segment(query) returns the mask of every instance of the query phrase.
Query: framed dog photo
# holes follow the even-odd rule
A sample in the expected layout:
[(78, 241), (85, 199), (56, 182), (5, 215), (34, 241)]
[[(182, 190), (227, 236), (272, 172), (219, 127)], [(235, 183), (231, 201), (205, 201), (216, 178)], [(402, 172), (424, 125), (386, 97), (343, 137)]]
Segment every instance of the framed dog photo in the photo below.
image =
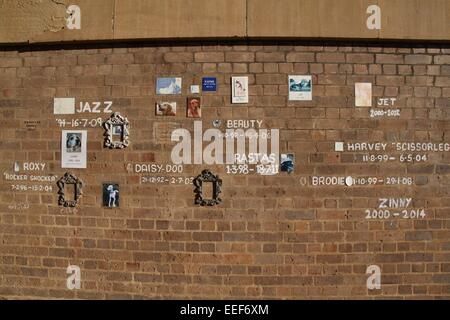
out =
[(248, 103), (249, 99), (248, 84), (248, 77), (244, 76), (246, 77), (232, 77), (231, 86), (232, 84), (232, 103)]
[(290, 174), (290, 173), (294, 171), (294, 154), (281, 154), (280, 169), (281, 172), (286, 172)]
[(103, 192), (102, 197), (103, 207), (110, 208), (115, 208), (119, 207), (120, 203), (119, 192), (119, 185), (118, 183), (114, 183), (110, 182), (112, 183), (103, 183)]
[(122, 116), (118, 112), (114, 112), (110, 117), (104, 124), (105, 130), (105, 135), (104, 133), (105, 138), (104, 145), (112, 149), (121, 149), (127, 147), (129, 144), (129, 131), (130, 127), (128, 119)]
[(82, 193), (83, 182), (73, 174), (67, 172), (57, 181), (58, 191), (58, 205), (66, 207), (76, 207), (79, 203)]
[(62, 130), (61, 147), (61, 168), (86, 168), (87, 144), (87, 130)]
[(175, 102), (163, 102), (159, 103), (156, 103), (155, 112), (157, 116), (174, 116), (176, 115), (177, 103)]
[(112, 136), (117, 139), (122, 140), (123, 136), (123, 132), (124, 130), (123, 125), (117, 124), (112, 126)]
[(199, 97), (191, 97), (187, 99), (187, 117), (190, 118), (201, 118), (201, 98)]
[(169, 77), (167, 78), (157, 78), (156, 85), (156, 93), (162, 95), (181, 94), (181, 92), (182, 78), (178, 77)]
[(305, 101), (312, 100), (312, 77), (307, 75), (289, 75), (288, 79), (289, 85), (289, 101)]

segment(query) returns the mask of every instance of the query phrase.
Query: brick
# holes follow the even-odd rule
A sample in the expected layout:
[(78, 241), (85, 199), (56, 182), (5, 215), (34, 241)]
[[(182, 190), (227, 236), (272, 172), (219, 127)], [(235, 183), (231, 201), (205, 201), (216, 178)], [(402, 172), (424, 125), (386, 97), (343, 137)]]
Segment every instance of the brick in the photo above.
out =
[(294, 72), (303, 74), (308, 72), (308, 64), (304, 63), (294, 63)]
[(318, 78), (318, 84), (333, 85), (341, 85), (345, 84), (345, 76), (339, 75), (319, 75)]
[(224, 53), (222, 52), (196, 52), (194, 56), (196, 62), (222, 62), (225, 60)]
[(193, 53), (187, 52), (169, 52), (164, 54), (164, 60), (169, 63), (173, 62), (178, 63), (187, 62), (192, 62), (194, 58), (193, 57)]
[[(436, 173), (441, 174), (449, 174), (450, 172), (450, 165), (437, 165), (436, 168)], [(448, 103), (448, 99), (444, 99), (447, 100), (447, 104)]]
[(405, 82), (405, 80), (403, 76), (377, 76), (376, 80), (376, 84), (378, 85), (391, 86), (399, 86), (404, 84)]
[(75, 252), (71, 249), (55, 248), (51, 248), (49, 252), (50, 257), (51, 256), (64, 257), (74, 257)]
[(389, 54), (376, 54), (376, 61), (374, 61), (378, 64), (402, 64), (404, 63), (404, 59), (403, 55)]
[(427, 66), (427, 74), (430, 75), (440, 75), (440, 68), (441, 70), (440, 66), (437, 66), (433, 65), (431, 66)]
[(432, 60), (432, 56), (428, 55), (405, 55), (405, 64), (431, 64)]
[(48, 66), (49, 64), (49, 57), (41, 56), (36, 56), (34, 57), (25, 57), (24, 60), (24, 66), (37, 67)]
[(217, 64), (213, 63), (203, 63), (202, 70), (202, 72), (207, 73), (215, 73), (217, 70)]
[(278, 64), (276, 63), (264, 63), (264, 72), (267, 73), (277, 73), (279, 72), (278, 68)]
[(287, 82), (287, 78), (285, 75), (271, 74), (257, 74), (256, 77), (256, 84), (286, 84)]
[(412, 231), (410, 232), (406, 232), (405, 235), (405, 240), (410, 241), (427, 241), (432, 240), (432, 233), (429, 231)]
[(346, 57), (347, 63), (363, 63), (361, 64), (368, 63), (373, 63), (374, 61), (374, 55), (372, 54), (368, 54), (361, 53), (357, 54), (346, 54)]
[(323, 65), (321, 64), (310, 64), (310, 72), (313, 74), (318, 74), (323, 73), (324, 69), (323, 70)]
[(450, 63), (450, 55), (438, 55), (434, 56), (434, 63), (436, 64), (440, 64), (449, 65)]
[(193, 235), (193, 239), (196, 241), (221, 241), (222, 239), (222, 234), (217, 232), (194, 232)]
[(254, 73), (262, 73), (264, 70), (264, 65), (261, 63), (253, 63), (249, 64), (249, 72)]
[(436, 77), (435, 84), (436, 86), (441, 87), (450, 87), (450, 77)]
[(317, 53), (316, 57), (316, 61), (318, 62), (331, 63), (344, 63), (345, 61), (345, 54), (341, 53)]
[(406, 261), (415, 262), (420, 262), (422, 263), (426, 261), (431, 262), (433, 261), (433, 254), (431, 253), (406, 253)]
[(293, 52), (291, 52), (286, 55), (286, 61), (289, 62), (314, 62), (315, 60), (315, 54), (313, 53)]
[(134, 62), (137, 64), (151, 64), (161, 62), (161, 64), (164, 60), (163, 59), (163, 55), (162, 53), (142, 52), (135, 52), (134, 55)]
[(398, 74), (401, 75), (412, 75), (413, 71), (412, 73), (412, 67), (407, 65), (399, 65), (398, 68)]
[(441, 71), (442, 75), (450, 75), (450, 65), (445, 65), (441, 66)]
[(344, 261), (344, 256), (342, 255), (317, 255), (317, 259), (316, 257), (318, 263), (324, 263), (328, 264), (333, 263), (343, 263)]
[(353, 69), (355, 74), (368, 74), (368, 69), (366, 65), (354, 65), (354, 68)]
[(2, 58), (1, 59), (1, 67), (3, 68), (12, 67), (10, 68), (17, 67), (21, 67), (23, 62), (21, 58), (13, 57), (4, 57)]
[(255, 60), (255, 54), (251, 52), (226, 52), (225, 55), (225, 61), (230, 62), (254, 62)]
[[(219, 63), (217, 66), (217, 71), (221, 73), (231, 73), (233, 72), (232, 65), (231, 63)], [(250, 72), (252, 72), (253, 73), (255, 71), (250, 70)]]
[(388, 75), (393, 75), (397, 74), (397, 69), (396, 65), (384, 65), (383, 68), (383, 74)]
[(284, 62), (285, 60), (285, 54), (282, 52), (256, 52), (256, 57), (255, 61), (260, 62)]
[(298, 210), (300, 211), (288, 211), (284, 213), (284, 216), (289, 220), (314, 220), (316, 215), (314, 210), (306, 210), (302, 211)]
[(59, 56), (55, 56), (50, 58), (50, 65), (55, 66), (73, 66), (77, 64), (77, 56), (74, 55), (70, 56), (63, 55)]
[(235, 73), (246, 73), (248, 72), (248, 68), (246, 63), (233, 63), (232, 66), (232, 72)]
[(436, 283), (441, 283), (448, 284), (450, 281), (450, 273), (446, 273), (444, 274), (439, 274), (433, 275), (433, 281)]
[(77, 57), (79, 66), (80, 65), (91, 65), (104, 64), (106, 60), (106, 55), (102, 54), (92, 54), (90, 55), (80, 55)]
[(108, 64), (119, 65), (130, 64), (134, 63), (134, 56), (133, 54), (125, 53), (117, 53), (115, 54), (111, 54), (106, 56), (106, 63)]
[(136, 273), (135, 275), (134, 273), (134, 281), (141, 282), (146, 282), (157, 283), (162, 281), (162, 277), (161, 275), (151, 274)]
[(318, 286), (325, 286), (332, 285), (334, 286), (343, 283), (343, 276), (339, 275), (335, 275), (333, 276), (319, 276), (314, 278), (314, 283)]

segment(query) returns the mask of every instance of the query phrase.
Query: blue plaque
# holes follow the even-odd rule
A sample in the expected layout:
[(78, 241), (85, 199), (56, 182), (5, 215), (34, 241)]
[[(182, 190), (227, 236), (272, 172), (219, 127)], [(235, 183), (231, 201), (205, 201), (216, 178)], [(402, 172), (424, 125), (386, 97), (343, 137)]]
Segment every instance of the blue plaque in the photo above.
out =
[(216, 91), (217, 89), (217, 79), (214, 77), (204, 77), (202, 80), (202, 90), (205, 91)]

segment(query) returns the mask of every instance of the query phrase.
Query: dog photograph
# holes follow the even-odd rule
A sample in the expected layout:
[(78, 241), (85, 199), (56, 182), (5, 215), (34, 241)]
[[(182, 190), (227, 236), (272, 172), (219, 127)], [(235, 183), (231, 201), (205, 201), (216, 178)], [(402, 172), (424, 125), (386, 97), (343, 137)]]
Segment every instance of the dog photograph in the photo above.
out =
[(190, 118), (201, 118), (201, 99), (198, 97), (192, 97), (187, 99), (187, 117)]
[(175, 116), (176, 114), (176, 109), (177, 105), (176, 102), (163, 102), (161, 103), (156, 103), (156, 115), (161, 116)]
[(281, 154), (280, 169), (281, 172), (286, 172), (290, 174), (290, 173), (294, 171), (294, 155), (292, 154)]
[(304, 76), (290, 75), (288, 79), (289, 91), (289, 100), (312, 100), (312, 77), (308, 75)]
[(81, 133), (72, 133), (68, 132), (66, 136), (66, 152), (71, 153), (79, 153), (81, 152), (82, 142), (81, 137)]
[(168, 78), (157, 78), (156, 89), (156, 93), (162, 95), (177, 94), (181, 94), (181, 90), (182, 78), (176, 77), (172, 77)]
[(114, 208), (119, 207), (119, 185), (116, 183), (103, 183), (103, 206), (107, 208)]
[(121, 125), (113, 125), (112, 130), (113, 135), (116, 136), (121, 137), (123, 133), (123, 126)]

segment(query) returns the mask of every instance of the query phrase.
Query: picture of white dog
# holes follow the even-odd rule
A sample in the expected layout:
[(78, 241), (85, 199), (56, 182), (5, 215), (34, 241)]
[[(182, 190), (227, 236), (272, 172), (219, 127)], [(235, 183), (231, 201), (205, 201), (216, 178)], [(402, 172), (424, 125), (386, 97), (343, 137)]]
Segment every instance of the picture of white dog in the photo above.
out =
[(107, 184), (103, 184), (103, 205), (104, 207), (113, 208), (119, 207), (119, 186), (118, 184), (110, 183), (105, 183)]
[(174, 78), (157, 78), (156, 89), (156, 93), (159, 94), (163, 95), (172, 94), (181, 94), (181, 88), (182, 78), (178, 78), (172, 77)]

